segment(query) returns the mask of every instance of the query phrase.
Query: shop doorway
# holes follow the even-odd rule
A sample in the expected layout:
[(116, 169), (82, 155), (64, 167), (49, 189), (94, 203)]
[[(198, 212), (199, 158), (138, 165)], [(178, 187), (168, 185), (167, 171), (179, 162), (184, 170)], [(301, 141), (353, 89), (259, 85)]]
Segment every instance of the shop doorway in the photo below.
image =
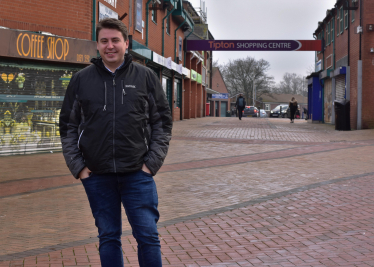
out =
[(174, 107), (179, 109), (180, 111), (180, 120), (182, 120), (182, 85), (180, 80), (179, 79), (175, 79), (174, 84), (174, 93), (175, 103)]
[(172, 83), (171, 79), (165, 76), (163, 76), (162, 81), (162, 86), (165, 94), (167, 98), (167, 100), (169, 104), (170, 109), (173, 110), (172, 99)]
[(227, 107), (227, 102), (221, 102), (221, 106), (220, 111), (221, 111), (220, 113), (220, 117), (226, 117)]

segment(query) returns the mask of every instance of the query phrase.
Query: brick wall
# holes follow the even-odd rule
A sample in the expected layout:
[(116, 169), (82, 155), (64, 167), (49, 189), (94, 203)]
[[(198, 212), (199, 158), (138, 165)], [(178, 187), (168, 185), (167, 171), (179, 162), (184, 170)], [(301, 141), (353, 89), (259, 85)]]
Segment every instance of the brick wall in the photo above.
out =
[(363, 20), (362, 27), (363, 25), (362, 46), (363, 74), (363, 84), (362, 107), (362, 125), (363, 129), (370, 128), (374, 128), (374, 67), (374, 53), (370, 53), (370, 49), (374, 47), (374, 31), (368, 31), (366, 27), (367, 24), (374, 24), (374, 2), (369, 0), (365, 0), (363, 7)]
[(32, 2), (21, 0), (7, 0), (5, 1), (1, 1), (0, 16), (0, 25), (6, 27), (13, 29), (19, 29), (31, 31), (43, 31), (50, 32), (53, 34), (70, 37), (91, 40), (92, 0), (67, 0), (63, 1), (53, 0), (48, 0), (32, 1)]
[(214, 69), (213, 71), (212, 84), (212, 89), (221, 93), (228, 93), (228, 91), (225, 84), (220, 72), (219, 71), (218, 69)]
[[(363, 63), (362, 96), (362, 129), (374, 128), (374, 99), (374, 54), (370, 52), (370, 48), (374, 47), (374, 32), (371, 32), (366, 29), (366, 24), (373, 24), (374, 18), (374, 2), (371, 0), (363, 0), (363, 18), (362, 23), (363, 29), (361, 49), (361, 58)], [(352, 23), (352, 11), (349, 11), (349, 27), (347, 31), (344, 26), (344, 31), (337, 36), (337, 17), (336, 10), (334, 11), (335, 21), (335, 63), (349, 54), (350, 80), (350, 120), (352, 129), (357, 129), (357, 106), (358, 64), (360, 48), (359, 44), (360, 36), (357, 32), (357, 28), (360, 24), (360, 18), (359, 9), (355, 11), (355, 18)], [(325, 65), (327, 56), (331, 54), (333, 46), (332, 44), (325, 48)], [(319, 60), (323, 58), (323, 53), (319, 53), (317, 56)], [(350, 34), (348, 46), (348, 30)]]

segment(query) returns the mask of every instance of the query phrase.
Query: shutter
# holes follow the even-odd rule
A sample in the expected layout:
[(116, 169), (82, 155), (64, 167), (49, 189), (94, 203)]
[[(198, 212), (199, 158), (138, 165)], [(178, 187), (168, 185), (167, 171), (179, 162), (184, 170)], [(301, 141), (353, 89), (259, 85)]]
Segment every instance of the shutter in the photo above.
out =
[(325, 80), (324, 89), (324, 121), (327, 123), (331, 123), (332, 113), (332, 81), (331, 79), (327, 79)]
[(344, 100), (345, 96), (345, 75), (340, 75), (336, 77), (336, 97), (335, 99), (339, 101)]

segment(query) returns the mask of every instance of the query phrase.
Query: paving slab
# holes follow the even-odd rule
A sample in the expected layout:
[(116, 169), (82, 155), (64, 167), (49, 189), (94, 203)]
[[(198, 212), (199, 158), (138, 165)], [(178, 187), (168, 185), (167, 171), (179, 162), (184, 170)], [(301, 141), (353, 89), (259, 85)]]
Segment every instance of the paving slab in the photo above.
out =
[[(367, 194), (372, 188), (370, 181), (374, 172), (373, 160), (374, 130), (342, 132), (335, 131), (332, 125), (306, 123), (304, 119), (292, 124), (284, 119), (244, 118), (241, 122), (235, 118), (202, 118), (174, 123), (172, 142), (165, 164), (155, 178), (158, 189), (161, 216), (159, 229), (162, 240), (163, 264), (171, 266), (373, 266), (372, 244), (366, 239), (347, 239), (346, 233), (342, 236), (342, 228), (332, 228), (337, 222), (334, 211), (343, 204), (325, 203), (325, 199), (339, 198), (342, 193), (348, 210), (353, 209), (344, 222), (352, 234), (362, 231), (370, 223), (352, 222), (361, 212), (369, 217), (373, 215), (370, 200), (358, 201), (357, 192), (364, 188), (363, 193)], [(0, 266), (100, 266), (97, 248), (97, 232), (82, 185), (70, 175), (60, 153), (1, 157), (0, 194)], [(125, 215), (123, 215), (124, 226), (123, 247), (127, 266), (137, 266), (136, 245)], [(297, 202), (298, 198), (290, 197), (291, 204), (284, 204), (284, 196), (303, 194), (303, 202)], [(323, 198), (319, 192), (330, 193), (332, 186), (334, 195)], [(304, 202), (316, 213), (306, 214)], [(350, 189), (353, 184), (356, 189), (338, 193), (339, 190)], [(301, 227), (301, 222), (308, 224), (308, 228)], [(323, 220), (316, 225), (309, 222)], [(328, 240), (334, 240), (340, 244), (336, 252), (337, 243)], [(320, 217), (319, 210), (326, 211)], [(312, 250), (302, 250), (305, 246)], [(266, 206), (269, 201), (273, 207)]]

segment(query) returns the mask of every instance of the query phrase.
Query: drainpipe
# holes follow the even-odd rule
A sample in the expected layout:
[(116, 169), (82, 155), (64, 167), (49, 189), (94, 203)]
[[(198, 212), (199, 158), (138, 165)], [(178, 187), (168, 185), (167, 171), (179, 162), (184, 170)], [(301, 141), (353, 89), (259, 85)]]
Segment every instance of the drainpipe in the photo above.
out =
[(174, 40), (175, 38), (174, 42), (175, 40), (174, 51), (174, 59), (177, 64), (179, 62), (176, 62), (176, 47), (177, 35), (177, 31), (185, 24), (186, 20), (186, 18), (177, 28), (175, 31), (175, 35), (173, 36), (175, 36)]
[[(362, 33), (360, 33), (359, 40), (359, 57), (358, 64), (357, 83), (357, 130), (361, 130), (362, 128), (362, 70), (363, 72), (362, 65), (362, 52), (361, 48), (362, 44)], [(359, 1), (360, 7), (360, 25), (362, 28), (362, 0)]]
[[(350, 64), (350, 23), (351, 25), (350, 18), (350, 10), (347, 10), (348, 14), (348, 24), (347, 22), (348, 26), (347, 28), (348, 34), (348, 64), (347, 64), (349, 68)], [(349, 1), (346, 1), (348, 8), (350, 7)]]
[[(149, 18), (149, 3), (153, 0), (149, 0), (146, 4), (146, 40), (145, 44), (147, 48), (148, 46), (148, 34)], [(157, 12), (156, 10), (155, 12)]]
[[(187, 41), (188, 37), (193, 33), (194, 29), (194, 23), (192, 26), (192, 29), (190, 33), (185, 37), (185, 41)], [(186, 61), (185, 58), (186, 60), (186, 55), (187, 51), (185, 49), (184, 54), (184, 68), (186, 65)]]
[(336, 35), (335, 19), (335, 17), (334, 15), (332, 19), (333, 23), (334, 31), (333, 30), (334, 36), (332, 37), (333, 39), (333, 68), (335, 71), (335, 64), (336, 66), (335, 59), (335, 47), (336, 37), (335, 39)]
[(167, 14), (163, 19), (162, 26), (162, 56), (164, 56), (164, 42), (165, 28), (164, 23), (165, 25), (165, 19), (167, 19), (175, 9), (176, 3), (175, 5), (175, 1), (173, 1), (173, 7)]
[(93, 12), (92, 27), (92, 40), (95, 41), (96, 41), (96, 0), (93, 0)]
[[(331, 95), (332, 93), (332, 109), (331, 124), (334, 125), (335, 125), (335, 108), (334, 104), (336, 93), (336, 80), (335, 76), (333, 76), (332, 81), (332, 90)], [(334, 29), (333, 32), (334, 33), (332, 37), (333, 39), (333, 71), (335, 71), (336, 65), (336, 52), (335, 48), (336, 36), (335, 17), (334, 15), (332, 18), (333, 25), (332, 25)]]
[[(321, 111), (322, 109), (321, 115), (322, 113), (321, 119), (322, 123), (326, 122), (324, 120), (324, 78), (321, 82), (320, 80), (321, 88)], [(327, 70), (325, 66), (325, 48), (324, 46), (323, 55), (323, 70)], [(324, 40), (324, 36), (325, 32), (326, 31), (322, 30), (322, 37)], [(323, 43), (325, 47), (325, 40)], [(325, 27), (327, 26), (324, 23)]]

